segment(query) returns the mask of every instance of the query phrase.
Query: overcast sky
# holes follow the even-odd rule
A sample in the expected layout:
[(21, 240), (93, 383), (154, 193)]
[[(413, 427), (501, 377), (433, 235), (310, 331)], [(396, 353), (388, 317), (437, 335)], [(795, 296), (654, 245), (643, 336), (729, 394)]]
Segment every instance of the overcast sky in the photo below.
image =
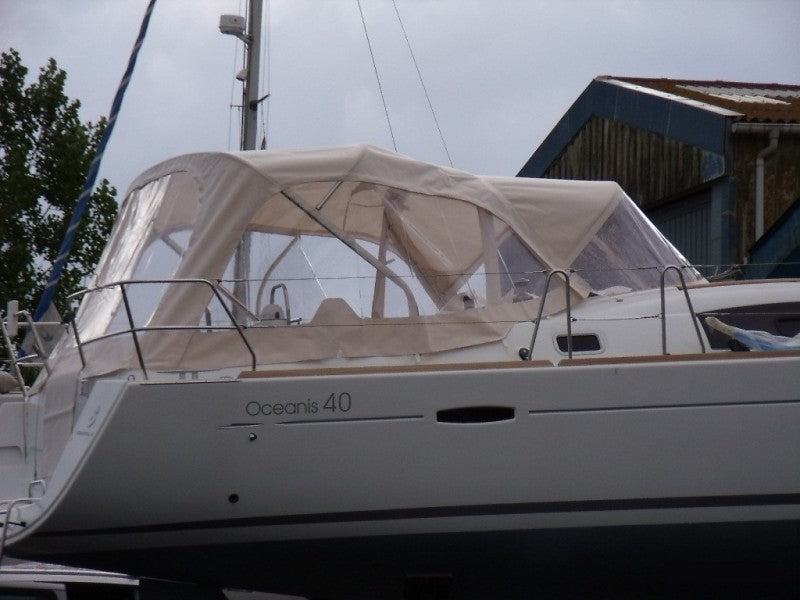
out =
[[(593, 78), (606, 75), (800, 84), (800, 1), (787, 0), (395, 0), (456, 168), (484, 174), (514, 175)], [(158, 161), (189, 151), (238, 149), (238, 114), (229, 107), (241, 100), (241, 86), (233, 77), (241, 67), (242, 43), (217, 31), (220, 14), (246, 14), (244, 0), (159, 0), (100, 173), (123, 193), (137, 174)], [(336, 145), (363, 142), (392, 147), (356, 0), (268, 0), (268, 89), (271, 95), (262, 118), (270, 148)], [(148, 0), (0, 0), (0, 39), (3, 51), (15, 47), (33, 77), (50, 56), (68, 73), (67, 94), (81, 101), (84, 121), (107, 114), (139, 28)], [(438, 164), (448, 163), (391, 0), (361, 0), (399, 152)]]

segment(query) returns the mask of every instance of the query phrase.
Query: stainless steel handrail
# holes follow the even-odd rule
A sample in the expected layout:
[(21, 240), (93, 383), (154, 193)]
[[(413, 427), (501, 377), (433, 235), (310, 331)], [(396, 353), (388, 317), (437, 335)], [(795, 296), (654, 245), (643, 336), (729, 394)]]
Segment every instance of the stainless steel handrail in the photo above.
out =
[(691, 317), (700, 345), (702, 353), (707, 352), (704, 344), (697, 317), (690, 299), (684, 276), (681, 268), (675, 265), (666, 265), (661, 272), (660, 283), (662, 343), (662, 353), (667, 356), (666, 325), (665, 288), (665, 279), (667, 271), (674, 270), (677, 272)]
[[(45, 345), (38, 328), (39, 325), (45, 325), (62, 324), (59, 322), (35, 322), (29, 311), (25, 310), (20, 310), (17, 315), (24, 317), (34, 338), (35, 349), (41, 353), (41, 362), (28, 361), (27, 366), (44, 367), (48, 375), (52, 372), (47, 361), (48, 356), (45, 352)], [(25, 364), (24, 359), (20, 364)]]
[[(276, 290), (280, 289), (282, 291), (284, 300), (285, 308), (285, 316), (287, 325), (291, 325), (291, 312), (289, 299), (287, 286), (283, 283), (278, 283), (271, 288), (270, 293), (270, 304), (274, 304), (275, 300), (275, 294)], [(261, 316), (259, 313), (259, 319)]]
[(545, 285), (535, 322), (534, 329), (529, 347), (520, 349), (520, 357), (524, 360), (531, 360), (533, 349), (538, 333), (539, 327), (551, 280), (553, 276), (557, 274), (563, 276), (565, 283), (566, 305), (567, 333), (567, 340), (568, 358), (572, 358), (572, 336), (571, 319), (570, 276), (571, 270), (554, 269), (549, 272)]
[[(43, 340), (38, 329), (39, 325), (60, 325), (61, 322), (42, 321), (35, 322), (29, 312), (25, 310), (16, 310), (12, 315), (7, 314), (0, 318), (0, 327), (3, 342), (8, 352), (8, 362), (12, 372), (12, 376), (16, 379), (25, 400), (29, 398), (28, 391), (22, 372), (21, 367), (32, 368), (44, 368), (49, 376), (51, 371)], [(9, 332), (7, 321), (10, 317), (18, 321), (14, 329), (23, 328), (29, 328), (34, 339), (34, 349), (40, 354), (16, 355), (12, 339), (15, 335)]]
[[(535, 322), (534, 329), (529, 347), (520, 349), (520, 357), (524, 360), (531, 360), (535, 343), (537, 337), (544, 306), (552, 277), (557, 274), (562, 276), (565, 280), (566, 298), (567, 340), (568, 357), (572, 359), (573, 349), (572, 341), (570, 290), (570, 274), (573, 270), (568, 271), (556, 269), (549, 272)], [(684, 276), (681, 268), (675, 265), (666, 265), (661, 270), (660, 281), (662, 354), (667, 355), (666, 327), (666, 316), (665, 283), (666, 273), (671, 270), (676, 271), (680, 280), (682, 289), (697, 336), (702, 353), (706, 353), (706, 349), (696, 314), (689, 296)]]
[[(17, 498), (17, 499), (1, 502), (0, 501), (0, 506), (5, 505), (9, 505), (5, 511), (0, 510), (0, 514), (4, 514), (2, 526), (2, 534), (0, 537), (0, 566), (2, 566), (6, 541), (8, 536), (8, 529), (11, 522), (11, 513), (17, 504), (21, 504), (25, 503), (30, 504), (40, 501), (38, 498)], [(20, 525), (24, 527), (24, 523)]]
[[(235, 319), (232, 313), (225, 303), (216, 284), (210, 280), (198, 278), (178, 279), (122, 280), (79, 291), (69, 296), (68, 300), (76, 299), (87, 294), (119, 286), (124, 304), (129, 327), (128, 329), (110, 333), (82, 342), (79, 335), (77, 324), (73, 318), (72, 323), (74, 335), (83, 367), (87, 367), (83, 347), (91, 343), (117, 336), (130, 334), (133, 340), (139, 365), (143, 372), (145, 379), (148, 379), (145, 361), (137, 333), (151, 331), (206, 331), (210, 329), (226, 330), (235, 329), (251, 357), (251, 368), (255, 371), (257, 362), (256, 355), (251, 345), (244, 334), (244, 329)], [(177, 326), (146, 326), (136, 327), (127, 294), (126, 286), (138, 284), (174, 284), (176, 283), (201, 284), (209, 286), (212, 292), (221, 305), (233, 326), (185, 325)]]
[(142, 354), (140, 345), (135, 327), (132, 313), (125, 286), (125, 283), (120, 283), (120, 289), (122, 296), (123, 302), (130, 327), (130, 331), (133, 341), (141, 369), (142, 369), (144, 378), (148, 380), (148, 377)]
[(24, 399), (27, 400), (28, 396), (27, 390), (17, 357), (14, 354), (15, 350), (6, 326), (5, 318), (0, 318), (0, 331), (2, 332), (3, 342), (8, 353), (8, 359), (11, 369), (13, 377), (15, 378), (19, 386)]

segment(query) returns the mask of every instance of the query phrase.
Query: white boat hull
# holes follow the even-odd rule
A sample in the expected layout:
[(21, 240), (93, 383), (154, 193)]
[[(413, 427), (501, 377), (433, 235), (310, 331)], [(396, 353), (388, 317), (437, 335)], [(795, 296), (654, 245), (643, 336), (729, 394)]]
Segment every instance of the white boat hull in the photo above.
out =
[[(725, 357), (575, 362), (574, 366), (480, 365), (457, 369), (371, 369), (291, 376), (269, 374), (226, 381), (122, 382), (116, 401), (101, 385), (90, 395), (48, 492), (38, 509), (49, 513), (16, 539), (11, 552), (155, 576), (309, 595), (356, 597), (394, 586), (408, 576), (454, 575), (476, 588), (520, 579), (521, 590), (550, 580), (535, 565), (562, 566), (579, 558), (588, 544), (608, 545), (609, 574), (634, 560), (651, 571), (674, 561), (691, 563), (700, 551), (709, 567), (703, 577), (735, 578), (745, 554), (752, 569), (768, 569), (771, 580), (791, 584), (792, 572), (780, 565), (800, 557), (800, 401), (798, 379), (800, 356)], [(478, 565), (488, 561), (495, 571), (478, 575)], [(77, 469), (68, 460), (83, 453), (87, 449)]]

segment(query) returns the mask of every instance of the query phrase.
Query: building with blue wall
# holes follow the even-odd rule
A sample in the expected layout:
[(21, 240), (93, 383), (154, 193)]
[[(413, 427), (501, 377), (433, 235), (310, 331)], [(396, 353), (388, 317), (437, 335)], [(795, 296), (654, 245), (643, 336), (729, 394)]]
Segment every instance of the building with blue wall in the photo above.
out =
[(519, 172), (519, 176), (576, 179), (608, 179), (617, 181), (685, 255), (709, 276), (731, 272), (747, 278), (800, 276), (800, 85), (632, 78), (601, 76), (590, 83)]

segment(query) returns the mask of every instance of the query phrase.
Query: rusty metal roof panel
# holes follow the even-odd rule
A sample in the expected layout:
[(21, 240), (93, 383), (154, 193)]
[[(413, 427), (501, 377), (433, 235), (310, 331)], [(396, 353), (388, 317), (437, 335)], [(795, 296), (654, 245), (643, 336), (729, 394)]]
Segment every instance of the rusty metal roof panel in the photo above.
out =
[(800, 85), (721, 81), (710, 81), (622, 77), (600, 77), (597, 79), (612, 82), (620, 82), (635, 85), (646, 91), (665, 94), (704, 104), (709, 106), (732, 111), (739, 114), (737, 120), (752, 122), (800, 123)]

